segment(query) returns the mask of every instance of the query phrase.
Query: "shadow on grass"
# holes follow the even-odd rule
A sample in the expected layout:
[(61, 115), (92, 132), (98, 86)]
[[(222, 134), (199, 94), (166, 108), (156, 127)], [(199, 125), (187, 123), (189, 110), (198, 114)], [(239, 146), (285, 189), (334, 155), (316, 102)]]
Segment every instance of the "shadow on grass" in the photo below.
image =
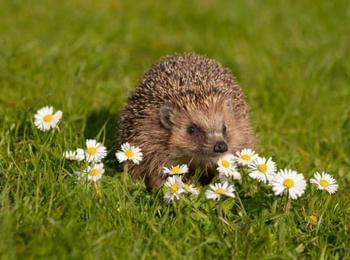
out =
[(115, 157), (115, 154), (117, 150), (118, 134), (118, 130), (120, 111), (116, 112), (112, 112), (110, 108), (105, 107), (98, 110), (92, 111), (88, 116), (86, 122), (86, 126), (84, 132), (84, 136), (87, 138), (98, 138), (98, 140), (104, 140), (104, 144), (107, 148), (108, 154), (104, 161), (105, 165), (109, 168), (113, 169), (119, 172), (123, 171), (122, 165), (118, 163)]

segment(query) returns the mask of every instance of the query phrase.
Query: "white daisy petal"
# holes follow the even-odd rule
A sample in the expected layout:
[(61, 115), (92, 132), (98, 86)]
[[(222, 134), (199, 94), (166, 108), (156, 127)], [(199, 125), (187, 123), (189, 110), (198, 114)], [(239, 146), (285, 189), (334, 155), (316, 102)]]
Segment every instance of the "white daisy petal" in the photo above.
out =
[(56, 126), (61, 119), (62, 117), (62, 113), (63, 115), (62, 111), (57, 111), (55, 112), (57, 113), (53, 114), (53, 118), (52, 122), (53, 126)]
[(70, 160), (76, 160), (77, 155), (76, 151), (65, 151), (63, 154), (64, 158)]
[(63, 155), (66, 159), (71, 160), (75, 160), (80, 161), (84, 160), (85, 156), (85, 153), (83, 149), (79, 148), (74, 151), (67, 151), (63, 153)]
[(283, 193), (284, 189), (285, 190), (283, 186), (279, 186), (275, 188), (274, 191), (276, 195), (281, 195), (279, 194)]
[(221, 195), (220, 195), (215, 192), (211, 190), (207, 190), (205, 193), (207, 199), (215, 200), (219, 200), (221, 197)]
[(125, 153), (121, 151), (118, 151), (116, 154), (116, 156), (117, 160), (121, 163), (127, 160), (129, 158), (127, 157), (126, 157)]
[(81, 161), (83, 161), (85, 158), (85, 151), (83, 149), (79, 148), (77, 148), (76, 151), (76, 160)]

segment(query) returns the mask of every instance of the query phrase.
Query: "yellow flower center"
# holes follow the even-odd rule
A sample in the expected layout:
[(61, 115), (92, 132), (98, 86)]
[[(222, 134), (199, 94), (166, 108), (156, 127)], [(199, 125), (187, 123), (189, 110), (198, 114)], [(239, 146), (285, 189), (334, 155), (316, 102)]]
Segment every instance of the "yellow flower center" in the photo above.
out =
[(181, 170), (179, 166), (174, 166), (171, 168), (171, 172), (174, 174), (179, 174)]
[(215, 191), (216, 193), (221, 195), (224, 194), (225, 190), (224, 189), (220, 187), (221, 188), (217, 188)]
[(176, 193), (179, 189), (179, 185), (176, 183), (172, 184), (169, 188), (171, 193)]
[(318, 221), (318, 217), (314, 215), (310, 215), (312, 216), (309, 216), (308, 222), (312, 225), (317, 225)]
[(87, 148), (87, 153), (90, 155), (95, 155), (97, 151), (98, 150), (94, 147), (89, 147), (91, 148)]
[(95, 176), (99, 174), (100, 172), (100, 170), (98, 169), (92, 169), (89, 173), (90, 176)]
[(294, 181), (291, 179), (287, 179), (283, 182), (285, 183), (283, 183), (286, 188), (290, 188), (294, 186)]
[(259, 171), (263, 173), (266, 173), (267, 169), (267, 165), (265, 164), (260, 164), (258, 167)]
[(245, 161), (247, 161), (251, 160), (251, 156), (247, 154), (245, 154), (240, 157)]
[(329, 186), (329, 182), (327, 180), (321, 179), (323, 180), (320, 180), (319, 184), (320, 182), (320, 184), (323, 188), (327, 188)]
[(124, 153), (127, 158), (132, 158), (134, 156), (134, 152), (133, 151), (129, 149), (130, 150), (126, 150)]
[(48, 114), (44, 116), (43, 119), (45, 122), (51, 122), (53, 119), (53, 115), (52, 114)]
[(227, 160), (222, 160), (221, 162), (223, 167), (225, 168), (229, 168), (230, 166), (230, 162)]

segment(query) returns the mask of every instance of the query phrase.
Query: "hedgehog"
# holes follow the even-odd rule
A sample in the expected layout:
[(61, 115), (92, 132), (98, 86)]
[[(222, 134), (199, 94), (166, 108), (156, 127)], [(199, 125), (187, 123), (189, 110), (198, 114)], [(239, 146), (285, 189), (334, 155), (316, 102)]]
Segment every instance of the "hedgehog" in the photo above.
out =
[(227, 153), (234, 153), (244, 148), (253, 148), (255, 139), (250, 122), (248, 107), (244, 95), (232, 74), (216, 61), (200, 55), (191, 53), (186, 53), (163, 57), (159, 63), (152, 66), (129, 97), (121, 115), (119, 130), (119, 144), (127, 142), (141, 148), (144, 156), (142, 162), (138, 165), (130, 163), (127, 170), (133, 179), (140, 179), (144, 181), (147, 189), (152, 190), (160, 186), (164, 182), (163, 167), (169, 167), (181, 164), (189, 165), (190, 173), (194, 173), (198, 169), (203, 169), (202, 183), (207, 183), (215, 176), (216, 164), (220, 157)]

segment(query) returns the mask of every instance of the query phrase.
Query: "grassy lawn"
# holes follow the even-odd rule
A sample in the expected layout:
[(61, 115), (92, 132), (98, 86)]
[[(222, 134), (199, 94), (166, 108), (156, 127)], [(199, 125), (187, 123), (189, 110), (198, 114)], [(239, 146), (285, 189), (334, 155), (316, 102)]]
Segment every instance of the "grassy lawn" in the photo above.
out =
[[(187, 258), (286, 259), (308, 258), (319, 259), (350, 259), (350, 6), (346, 0), (332, 1), (166, 1), (114, 1), (110, 0), (38, 1), (5, 0), (0, 2), (0, 252), (3, 259), (30, 258), (116, 259)], [(310, 189), (286, 211), (284, 198), (276, 198), (269, 189), (256, 183), (241, 188), (240, 192), (246, 214), (235, 199), (216, 203), (203, 200), (181, 201), (173, 206), (165, 203), (161, 192), (147, 193), (142, 183), (135, 183), (123, 174), (114, 157), (117, 119), (127, 97), (150, 65), (158, 61), (161, 56), (176, 52), (197, 52), (218, 60), (234, 73), (247, 96), (259, 143), (256, 149), (260, 154), (273, 157), (280, 167), (290, 167), (304, 173), (308, 179), (317, 170), (325, 170), (333, 174), (339, 182), (339, 191), (333, 196)], [(68, 162), (62, 158), (63, 151), (82, 146), (86, 138), (95, 138), (104, 142), (110, 151), (105, 163), (107, 171), (99, 186), (80, 184), (71, 174), (77, 170), (77, 164)], [(45, 105), (51, 105), (64, 112), (59, 131), (41, 132), (33, 125), (34, 112)], [(253, 189), (255, 196), (247, 196)]]

